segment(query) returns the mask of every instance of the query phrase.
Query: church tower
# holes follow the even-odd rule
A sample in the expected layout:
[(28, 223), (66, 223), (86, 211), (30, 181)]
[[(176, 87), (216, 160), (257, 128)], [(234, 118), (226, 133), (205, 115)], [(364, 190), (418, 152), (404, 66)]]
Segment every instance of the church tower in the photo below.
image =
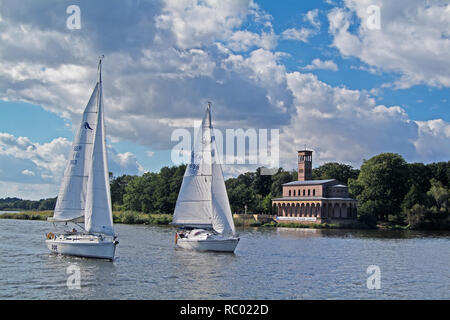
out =
[(306, 150), (298, 151), (298, 181), (312, 180), (312, 153), (313, 151), (308, 150), (304, 149)]

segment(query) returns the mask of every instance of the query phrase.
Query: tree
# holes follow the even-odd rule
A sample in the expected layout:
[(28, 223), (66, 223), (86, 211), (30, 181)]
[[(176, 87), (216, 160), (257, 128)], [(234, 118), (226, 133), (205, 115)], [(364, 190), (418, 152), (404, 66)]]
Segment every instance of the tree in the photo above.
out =
[(348, 179), (357, 179), (359, 174), (359, 170), (354, 168), (349, 165), (341, 164), (334, 162), (329, 162), (331, 163), (326, 163), (312, 170), (313, 178), (316, 179), (336, 179), (344, 184), (348, 184)]
[(261, 175), (261, 168), (257, 168), (257, 169), (252, 182), (252, 187), (255, 192), (256, 193), (262, 195), (263, 197), (270, 193), (272, 179), (272, 175)]
[[(401, 205), (408, 188), (406, 184), (408, 177), (408, 170), (405, 161), (401, 155), (393, 153), (382, 153), (364, 162), (361, 167), (358, 179), (350, 184), (351, 190), (351, 194), (356, 195), (360, 207), (366, 210), (370, 209), (378, 219), (385, 220), (390, 215), (398, 215), (401, 209)], [(370, 206), (365, 205), (370, 201)]]
[(271, 214), (272, 210), (272, 199), (273, 197), (271, 193), (270, 193), (266, 195), (262, 201), (262, 211), (267, 214)]
[(449, 186), (449, 175), (450, 161), (448, 162), (444, 162), (432, 163), (427, 165), (431, 173), (431, 177), (429, 179), (433, 178), (437, 180), (442, 182), (444, 186)]
[(431, 197), (436, 205), (438, 211), (443, 211), (447, 212), (449, 209), (450, 192), (448, 188), (443, 185), (443, 183), (433, 178), (433, 179), (430, 180), (431, 186), (430, 190), (426, 194)]
[(113, 205), (123, 205), (123, 195), (124, 197), (126, 187), (130, 181), (134, 179), (136, 176), (127, 175), (123, 175), (121, 176), (113, 179), (110, 184), (111, 197), (111, 201)]
[(280, 197), (282, 194), (282, 184), (290, 182), (296, 180), (294, 179), (293, 178), (293, 173), (285, 171), (281, 168), (280, 168), (277, 173), (272, 176), (272, 183), (270, 189), (270, 193), (276, 197)]

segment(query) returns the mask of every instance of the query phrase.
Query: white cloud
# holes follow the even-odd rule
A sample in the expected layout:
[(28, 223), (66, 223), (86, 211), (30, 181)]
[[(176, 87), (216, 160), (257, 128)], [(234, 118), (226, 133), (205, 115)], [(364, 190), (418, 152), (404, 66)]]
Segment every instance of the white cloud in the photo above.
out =
[(425, 161), (429, 159), (435, 159), (435, 161), (448, 161), (450, 158), (450, 124), (440, 119), (433, 119), (435, 120), (421, 121), (415, 121), (419, 129), (419, 138), (413, 142), (417, 151), (417, 158), (422, 161)]
[(22, 174), (30, 176), (35, 176), (35, 173), (34, 172), (27, 169), (26, 169), (22, 171)]
[(306, 28), (299, 28), (301, 29), (293, 28), (289, 28), (282, 32), (282, 38), (285, 40), (294, 40), (304, 42), (308, 42), (309, 38), (317, 33), (314, 30)]
[[(345, 0), (346, 8), (334, 8), (328, 13), (329, 31), (333, 37), (332, 45), (338, 49), (343, 56), (355, 56), (368, 65), (389, 72), (399, 73), (400, 77), (392, 84), (396, 88), (408, 88), (414, 85), (423, 84), (435, 87), (450, 87), (450, 31), (448, 27), (450, 23), (450, 4), (445, 1), (432, 1), (410, 0), (392, 1), (370, 0)], [(380, 30), (372, 29), (367, 26), (367, 21), (372, 13), (366, 10), (371, 4), (380, 7), (381, 26)], [(358, 27), (355, 33), (350, 31), (355, 22)]]
[[(251, 0), (242, 0), (220, 1), (211, 0), (201, 1), (179, 0), (166, 0), (161, 14), (155, 18), (157, 28), (168, 32), (175, 40), (177, 46), (183, 49), (201, 46), (217, 39), (225, 40), (232, 34), (232, 30), (240, 26), (249, 13), (250, 8), (255, 6)], [(162, 42), (166, 40), (163, 35), (158, 35), (157, 40)]]
[(119, 176), (124, 174), (139, 175), (145, 172), (144, 168), (139, 164), (135, 155), (130, 152), (120, 153), (110, 146), (108, 146), (108, 152), (109, 168), (110, 172), (113, 172), (114, 176)]
[(314, 58), (311, 64), (304, 67), (303, 68), (303, 69), (307, 70), (326, 69), (324, 70), (338, 71), (338, 66), (331, 60), (329, 60), (323, 61), (317, 58), (315, 60)]
[(318, 18), (319, 9), (314, 9), (309, 11), (305, 14), (304, 20), (309, 22), (314, 28), (319, 29), (320, 29), (321, 24), (319, 19)]
[(303, 42), (307, 43), (311, 37), (317, 35), (320, 30), (321, 24), (318, 18), (319, 9), (309, 10), (304, 16), (302, 20), (310, 24), (314, 28), (308, 28), (304, 27), (298, 28), (290, 28), (283, 31), (281, 35), (282, 39), (287, 40), (294, 40)]
[(287, 73), (287, 83), (293, 94), (296, 113), (292, 118), (290, 124), (282, 127), (280, 138), (281, 159), (284, 166), (292, 168), (294, 156), (297, 148), (306, 144), (315, 151), (315, 164), (333, 161), (348, 163), (357, 166), (361, 165), (363, 160), (382, 152), (393, 152), (400, 153), (409, 161), (422, 161), (426, 162), (447, 160), (450, 156), (450, 124), (440, 119), (420, 122), (411, 120), (405, 110), (398, 106), (391, 106), (377, 105), (369, 93), (357, 90), (351, 90), (344, 87), (333, 87), (317, 79), (314, 74)]
[[(26, 137), (19, 137), (6, 133), (0, 133), (0, 183), (8, 184), (13, 188), (22, 188), (25, 183), (30, 185), (24, 189), (35, 198), (54, 197), (56, 193), (61, 180), (71, 146), (71, 142), (64, 138), (56, 138), (47, 143), (37, 143), (32, 141)], [(115, 175), (128, 174), (142, 174), (144, 170), (133, 154), (129, 152), (119, 153), (112, 147), (108, 147), (108, 156), (109, 168)]]

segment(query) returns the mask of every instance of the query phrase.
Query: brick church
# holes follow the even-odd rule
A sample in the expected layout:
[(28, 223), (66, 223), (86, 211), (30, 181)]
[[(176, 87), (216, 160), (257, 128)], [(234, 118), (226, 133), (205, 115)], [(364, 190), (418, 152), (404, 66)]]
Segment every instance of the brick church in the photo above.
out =
[(302, 151), (298, 151), (298, 181), (293, 181), (282, 185), (282, 197), (272, 199), (272, 204), (275, 210), (278, 222), (326, 223), (338, 223), (342, 224), (354, 222), (357, 216), (357, 200), (350, 198), (348, 192), (348, 187), (342, 183), (335, 179), (319, 180), (312, 180), (312, 151), (306, 149)]

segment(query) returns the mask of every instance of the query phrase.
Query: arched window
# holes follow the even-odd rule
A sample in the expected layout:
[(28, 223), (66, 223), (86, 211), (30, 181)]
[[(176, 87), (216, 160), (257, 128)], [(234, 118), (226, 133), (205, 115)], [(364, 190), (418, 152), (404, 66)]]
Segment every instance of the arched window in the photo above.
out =
[(293, 195), (295, 198), (296, 194), (296, 190), (293, 190)]
[(308, 189), (308, 196), (310, 196), (310, 189)]
[(291, 190), (288, 191), (288, 196), (291, 196)]
[(313, 189), (313, 196), (315, 196), (315, 189)]
[(303, 196), (305, 196), (305, 189), (303, 189)]

